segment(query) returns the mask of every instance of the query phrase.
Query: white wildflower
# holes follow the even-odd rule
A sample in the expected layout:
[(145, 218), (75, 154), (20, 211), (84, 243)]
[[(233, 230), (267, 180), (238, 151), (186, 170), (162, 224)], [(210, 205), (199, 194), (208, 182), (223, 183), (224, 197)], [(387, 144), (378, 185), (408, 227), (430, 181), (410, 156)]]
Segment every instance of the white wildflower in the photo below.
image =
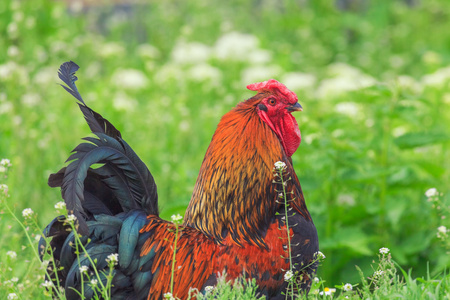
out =
[(396, 78), (395, 83), (400, 87), (406, 90), (412, 91), (413, 92), (418, 93), (422, 92), (423, 88), (422, 84), (415, 80), (413, 77), (405, 75), (401, 75)]
[(50, 262), (49, 260), (43, 260), (41, 264), (41, 266), (43, 269), (47, 268)]
[(446, 82), (450, 81), (450, 67), (447, 67), (439, 69), (432, 74), (428, 74), (422, 77), (422, 83), (426, 86), (435, 87), (439, 87), (443, 86)]
[(137, 47), (136, 51), (139, 56), (143, 58), (152, 59), (156, 58), (160, 56), (160, 51), (155, 47), (149, 44), (142, 44)]
[(5, 254), (12, 259), (16, 259), (17, 257), (17, 253), (14, 251), (9, 251)]
[(18, 37), (18, 26), (16, 22), (12, 22), (8, 24), (7, 28), (7, 32), (10, 38), (14, 39), (14, 38)]
[(20, 51), (18, 47), (14, 45), (12, 45), (8, 47), (7, 51), (7, 55), (10, 57), (17, 57), (20, 53)]
[(175, 215), (172, 215), (171, 218), (172, 222), (177, 224), (181, 223), (181, 222), (183, 219), (183, 217), (179, 214)]
[(175, 297), (171, 294), (173, 293), (167, 292), (169, 293), (166, 293), (163, 295), (164, 299), (171, 300), (175, 300)]
[(145, 74), (141, 71), (136, 69), (119, 69), (114, 72), (111, 80), (117, 87), (122, 88), (133, 90), (137, 90), (142, 89), (148, 86), (149, 81)]
[(321, 295), (331, 296), (332, 294), (333, 293), (337, 290), (336, 289), (332, 288), (331, 289), (327, 287), (326, 287), (323, 289), (325, 290), (319, 293)]
[(375, 277), (379, 277), (385, 272), (381, 270), (377, 270), (379, 271), (375, 271), (373, 276)]
[(317, 251), (315, 254), (315, 256), (318, 260), (322, 260), (326, 258), (326, 257), (321, 251)]
[(205, 289), (205, 292), (211, 292), (214, 288), (214, 286), (207, 286), (203, 289)]
[(0, 165), (0, 173), (5, 173), (7, 170), (7, 168), (3, 166)]
[(96, 279), (92, 279), (90, 282), (91, 286), (95, 286), (94, 287), (98, 284), (98, 280)]
[[(5, 194), (6, 196), (8, 193), (8, 186), (5, 184), (0, 184), (0, 192)], [(0, 173), (2, 173), (1, 171)]]
[(45, 282), (41, 284), (43, 287), (48, 288), (52, 288), (53, 286), (53, 282), (51, 281), (45, 280)]
[[(7, 101), (7, 102), (0, 103), (0, 115), (2, 114), (6, 114), (12, 111), (13, 107), (13, 105), (12, 103)], [(1, 75), (2, 70), (0, 65), (0, 80), (2, 76), (2, 73)]]
[(254, 36), (249, 34), (245, 34), (237, 32), (230, 32), (220, 37), (216, 42), (214, 49), (214, 56), (220, 60), (241, 61), (249, 61), (254, 51), (259, 48), (259, 42), (258, 38)]
[(356, 202), (354, 196), (350, 194), (339, 194), (337, 198), (337, 202), (341, 205), (350, 206), (354, 206)]
[(313, 281), (316, 283), (317, 283), (321, 280), (317, 277), (314, 277)]
[(82, 265), (84, 266), (80, 266), (79, 269), (80, 273), (87, 273), (88, 271), (88, 266)]
[(269, 63), (272, 59), (272, 54), (269, 50), (261, 49), (256, 48), (251, 51), (251, 55), (248, 58), (248, 62), (255, 65), (261, 65)]
[(425, 196), (429, 198), (431, 197), (438, 196), (439, 194), (436, 188), (432, 188), (428, 189), (425, 193)]
[(54, 67), (47, 67), (40, 69), (33, 77), (33, 84), (40, 85), (48, 85), (53, 84), (57, 81), (57, 77), (54, 71)]
[(379, 253), (381, 254), (385, 254), (389, 253), (390, 249), (385, 247), (383, 247), (379, 249)]
[(286, 168), (286, 164), (285, 163), (281, 161), (278, 161), (274, 163), (275, 169), (278, 170), (282, 170)]
[(448, 230), (446, 226), (439, 226), (437, 229), (437, 237), (441, 239), (443, 239), (447, 237), (447, 234)]
[(100, 45), (100, 47), (99, 51), (97, 51), (98, 54), (105, 58), (120, 57), (124, 56), (126, 52), (125, 48), (120, 43), (114, 42), (108, 42)]
[(9, 293), (7, 297), (7, 300), (13, 300), (18, 299), (18, 297), (16, 293)]
[(114, 254), (110, 254), (106, 259), (106, 261), (109, 263), (113, 263), (111, 264), (117, 265), (119, 260), (118, 257), (119, 256), (118, 253), (112, 253)]
[(113, 101), (113, 106), (116, 110), (121, 111), (133, 111), (137, 105), (138, 104), (136, 100), (129, 96), (125, 93), (121, 91), (114, 96)]
[(34, 213), (32, 209), (31, 208), (27, 208), (23, 210), (22, 213), (23, 217), (26, 219), (31, 218)]
[(18, 282), (19, 280), (19, 278), (17, 277), (12, 277), (10, 281), (13, 282)]
[(222, 74), (220, 70), (208, 64), (204, 63), (200, 64), (197, 64), (190, 68), (188, 72), (189, 76), (189, 79), (191, 79), (198, 82), (209, 81), (217, 85), (221, 82), (222, 76)]
[(351, 291), (353, 287), (352, 288), (352, 284), (348, 283), (344, 284), (344, 285), (342, 289), (347, 292)]
[(180, 66), (174, 63), (168, 63), (159, 68), (154, 75), (154, 80), (158, 83), (163, 84), (168, 82), (169, 81), (173, 80), (177, 82), (177, 83), (181, 83), (185, 81), (186, 79), (184, 76), (183, 71), (180, 67)]
[(344, 63), (336, 63), (328, 66), (328, 72), (332, 78), (325, 79), (321, 81), (320, 85), (317, 90), (317, 98), (331, 98), (342, 94), (347, 92), (356, 90), (372, 86), (376, 83), (376, 80), (372, 77), (364, 73), (360, 70), (352, 66), (348, 65)]
[(196, 42), (188, 43), (184, 41), (178, 41), (172, 51), (171, 55), (174, 62), (178, 64), (194, 64), (203, 63), (208, 60), (211, 54), (211, 50), (208, 46), (201, 43)]
[(71, 214), (66, 218), (66, 222), (70, 223), (74, 223), (76, 220), (77, 219), (75, 215)]
[(286, 281), (290, 281), (292, 279), (294, 274), (293, 273), (291, 270), (288, 270), (284, 275), (284, 280)]
[(58, 210), (62, 210), (66, 208), (66, 206), (65, 202), (61, 201), (58, 201), (60, 202), (56, 203), (54, 207)]
[(352, 102), (340, 102), (342, 103), (338, 103), (335, 107), (335, 111), (341, 114), (346, 115), (350, 117), (354, 117), (358, 115), (360, 111), (359, 108), (359, 107), (356, 103)]
[(26, 106), (31, 107), (35, 106), (41, 102), (41, 98), (39, 94), (35, 93), (27, 93), (23, 95), (21, 99), (21, 103)]

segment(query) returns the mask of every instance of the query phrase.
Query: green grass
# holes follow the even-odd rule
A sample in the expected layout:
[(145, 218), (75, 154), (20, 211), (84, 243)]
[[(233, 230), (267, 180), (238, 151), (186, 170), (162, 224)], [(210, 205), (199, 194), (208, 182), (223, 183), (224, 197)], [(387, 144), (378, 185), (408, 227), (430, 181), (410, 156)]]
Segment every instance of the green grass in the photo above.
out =
[[(304, 191), (308, 207), (318, 229), (321, 250), (327, 257), (319, 268), (320, 288), (362, 282), (356, 266), (371, 277), (374, 256), (380, 247), (389, 247), (393, 258), (406, 273), (396, 267), (404, 283), (390, 282), (391, 296), (440, 298), (448, 290), (449, 276), (444, 274), (450, 265), (449, 236), (438, 238), (438, 226), (449, 228), (450, 129), (450, 54), (449, 50), (450, 6), (447, 1), (425, 1), (411, 8), (402, 2), (384, 0), (348, 11), (337, 10), (332, 1), (287, 1), (282, 3), (266, 1), (229, 1), (216, 4), (214, 11), (203, 1), (169, 1), (126, 7), (118, 12), (111, 6), (95, 6), (84, 11), (68, 10), (63, 3), (40, 0), (27, 2), (11, 1), (0, 2), (0, 71), (0, 158), (9, 158), (12, 163), (8, 178), (0, 179), (10, 187), (8, 202), (20, 219), (22, 210), (29, 207), (36, 212), (38, 224), (43, 228), (55, 215), (54, 204), (61, 200), (60, 192), (46, 186), (48, 175), (58, 170), (71, 151), (89, 131), (74, 101), (58, 84), (56, 72), (62, 61), (73, 60), (80, 65), (78, 88), (88, 104), (112, 122), (148, 166), (157, 181), (162, 218), (185, 211), (202, 159), (220, 117), (240, 101), (253, 95), (244, 86), (257, 81), (275, 77), (298, 94), (304, 111), (296, 116), (304, 139), (293, 160)], [(0, 207), (0, 298), (18, 290), (24, 299), (45, 299), (42, 288), (43, 274), (21, 227), (7, 212), (2, 203)], [(433, 186), (443, 195), (429, 202), (424, 193)], [(17, 260), (6, 255), (7, 251), (16, 251)], [(238, 46), (230, 44), (230, 40), (241, 38)], [(136, 70), (132, 74), (122, 72), (127, 69)], [(31, 237), (39, 232), (29, 229)], [(6, 281), (18, 278), (12, 285)], [(251, 35), (242, 37), (232, 32)]]

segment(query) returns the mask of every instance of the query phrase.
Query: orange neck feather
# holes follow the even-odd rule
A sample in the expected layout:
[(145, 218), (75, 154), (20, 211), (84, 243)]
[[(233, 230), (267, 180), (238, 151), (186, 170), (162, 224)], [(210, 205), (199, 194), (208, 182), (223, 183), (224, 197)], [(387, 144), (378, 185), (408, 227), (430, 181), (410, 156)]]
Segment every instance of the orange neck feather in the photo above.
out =
[[(261, 101), (261, 95), (256, 96), (239, 104), (222, 118), (213, 137), (202, 164), (192, 197), (185, 215), (185, 225), (194, 227), (219, 243), (229, 234), (235, 243), (241, 245), (247, 243), (266, 248), (263, 238), (278, 206), (276, 202), (277, 194), (272, 183), (273, 177), (273, 166), (276, 161), (283, 161), (289, 166), (290, 172), (294, 172), (291, 163), (291, 159), (287, 157), (277, 135), (259, 117), (256, 111), (256, 105)], [(298, 205), (308, 215), (296, 173), (292, 174), (294, 184), (291, 188), (296, 189)]]

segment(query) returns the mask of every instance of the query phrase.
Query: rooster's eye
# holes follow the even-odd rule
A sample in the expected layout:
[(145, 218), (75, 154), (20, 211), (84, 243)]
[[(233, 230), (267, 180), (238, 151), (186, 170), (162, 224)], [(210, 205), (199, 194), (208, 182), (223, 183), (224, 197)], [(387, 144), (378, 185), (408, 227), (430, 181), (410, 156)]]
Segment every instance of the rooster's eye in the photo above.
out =
[(274, 98), (270, 98), (268, 101), (270, 105), (274, 106), (276, 104), (276, 100)]

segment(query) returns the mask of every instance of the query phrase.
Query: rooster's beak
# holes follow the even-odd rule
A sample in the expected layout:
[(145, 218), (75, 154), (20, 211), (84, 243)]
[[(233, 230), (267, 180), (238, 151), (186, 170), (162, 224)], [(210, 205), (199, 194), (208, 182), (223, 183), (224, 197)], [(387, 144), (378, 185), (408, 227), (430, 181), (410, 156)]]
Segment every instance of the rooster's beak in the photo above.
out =
[(287, 107), (286, 109), (290, 112), (298, 111), (302, 111), (303, 110), (301, 105), (298, 102), (293, 105)]

